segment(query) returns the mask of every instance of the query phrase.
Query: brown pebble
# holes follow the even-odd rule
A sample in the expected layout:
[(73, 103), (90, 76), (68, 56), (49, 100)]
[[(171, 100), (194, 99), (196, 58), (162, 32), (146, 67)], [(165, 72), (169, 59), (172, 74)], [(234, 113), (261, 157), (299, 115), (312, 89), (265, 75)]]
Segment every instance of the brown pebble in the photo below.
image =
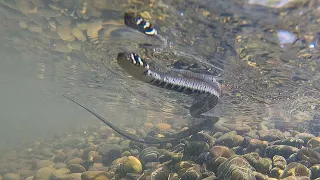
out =
[(3, 175), (3, 180), (19, 180), (20, 179), (20, 175), (15, 173), (7, 173)]
[(30, 176), (25, 179), (26, 180), (34, 180), (34, 176)]
[(40, 168), (52, 166), (54, 163), (53, 161), (47, 160), (40, 160), (38, 161), (37, 162), (37, 168), (40, 169)]
[(218, 157), (222, 157), (229, 158), (233, 156), (234, 154), (235, 156), (235, 154), (232, 149), (229, 148), (225, 146), (213, 146), (210, 151), (213, 157), (217, 158)]
[(60, 168), (62, 169), (58, 169), (52, 172), (51, 175), (50, 179), (56, 179), (54, 178), (64, 175), (69, 174), (72, 172), (67, 168)]
[(28, 177), (33, 175), (34, 172), (30, 170), (26, 169), (21, 169), (23, 170), (19, 170), (19, 172), (20, 176), (24, 179)]
[(36, 172), (35, 177), (35, 179), (41, 179), (46, 180), (44, 179), (49, 180), (52, 172), (56, 170), (55, 169), (51, 167), (44, 167), (40, 169)]
[(83, 160), (80, 158), (74, 158), (70, 160), (67, 162), (67, 165), (74, 164), (79, 164), (83, 163)]
[(153, 124), (149, 122), (145, 123), (144, 122), (144, 127), (147, 131), (151, 129), (153, 126)]
[(171, 125), (166, 123), (157, 123), (155, 126), (155, 128), (159, 131), (169, 131), (167, 130), (171, 129)]
[(311, 139), (307, 142), (307, 147), (310, 148), (315, 148), (320, 147), (320, 137), (315, 137)]
[(63, 175), (55, 178), (55, 180), (81, 180), (81, 177), (82, 173), (73, 173), (71, 174)]
[(87, 171), (83, 173), (82, 172), (81, 179), (84, 180), (95, 180), (97, 177), (101, 176), (105, 176), (105, 175), (104, 171)]
[(67, 155), (63, 152), (59, 152), (58, 154), (53, 157), (53, 161), (56, 162), (63, 162), (65, 160), (66, 156)]
[(86, 170), (82, 165), (78, 164), (71, 164), (69, 165), (68, 166), (69, 170), (73, 173), (82, 173), (86, 171)]

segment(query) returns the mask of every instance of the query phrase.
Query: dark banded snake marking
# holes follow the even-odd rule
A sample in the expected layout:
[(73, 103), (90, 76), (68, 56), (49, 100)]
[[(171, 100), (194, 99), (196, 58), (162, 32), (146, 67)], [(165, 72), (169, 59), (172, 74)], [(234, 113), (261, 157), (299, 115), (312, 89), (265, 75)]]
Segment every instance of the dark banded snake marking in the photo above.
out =
[(123, 52), (118, 54), (117, 61), (119, 65), (123, 70), (136, 79), (154, 86), (194, 96), (195, 101), (189, 110), (190, 116), (197, 118), (211, 118), (208, 116), (201, 115), (204, 113), (212, 109), (217, 105), (221, 92), (221, 85), (217, 82), (213, 76), (194, 73), (188, 71), (182, 70), (177, 71), (181, 73), (178, 75), (172, 75), (167, 73), (159, 72), (150, 69), (149, 65), (141, 58), (137, 54), (128, 52)]
[[(194, 97), (194, 102), (190, 107), (189, 112), (192, 117), (205, 119), (198, 124), (194, 125), (183, 131), (168, 136), (164, 138), (159, 138), (149, 137), (141, 138), (128, 133), (122, 130), (93, 111), (70, 98), (65, 96), (64, 97), (82, 107), (118, 133), (132, 141), (149, 144), (156, 144), (169, 142), (185, 138), (191, 135), (194, 135), (207, 127), (211, 127), (220, 120), (218, 117), (214, 117), (202, 115), (212, 109), (217, 105), (221, 92), (221, 87), (220, 85), (213, 76), (195, 73), (183, 70), (175, 70), (176, 74), (165, 73), (150, 69), (148, 63), (135, 53), (131, 52), (120, 52), (117, 57), (117, 63), (124, 71), (136, 79), (145, 83), (158, 87), (190, 95)], [(125, 13), (124, 21), (127, 26), (137, 30), (147, 35), (161, 37), (148, 21), (144, 20), (138, 13)]]
[[(123, 52), (118, 54), (117, 61), (121, 68), (133, 77), (139, 80), (152, 85), (162, 88), (175, 91), (194, 96), (194, 102), (190, 108), (189, 112), (192, 117), (199, 118), (211, 118), (201, 114), (207, 112), (215, 107), (221, 94), (221, 85), (215, 80), (214, 76), (202, 74), (194, 73), (189, 71), (183, 70), (175, 70), (178, 75), (169, 74), (169, 73), (158, 72), (155, 70), (151, 70), (149, 66), (140, 56), (135, 53), (131, 52)], [(161, 39), (163, 39), (153, 27), (151, 23), (142, 18), (139, 13), (127, 12), (124, 17), (124, 21), (125, 25), (149, 36), (155, 36)]]

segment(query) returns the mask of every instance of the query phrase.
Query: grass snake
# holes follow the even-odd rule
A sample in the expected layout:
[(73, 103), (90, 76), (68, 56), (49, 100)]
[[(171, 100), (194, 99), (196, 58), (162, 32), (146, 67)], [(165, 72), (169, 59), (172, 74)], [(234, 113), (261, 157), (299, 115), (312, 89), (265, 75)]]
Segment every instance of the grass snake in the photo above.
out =
[[(192, 117), (205, 119), (203, 121), (190, 127), (183, 131), (161, 138), (157, 138), (149, 136), (143, 138), (130, 134), (114, 125), (93, 111), (74, 100), (65, 96), (66, 98), (80, 106), (89, 112), (118, 133), (132, 141), (148, 144), (156, 144), (169, 142), (185, 138), (191, 135), (195, 134), (204, 129), (212, 126), (219, 121), (219, 117), (214, 117), (202, 115), (212, 109), (217, 105), (221, 92), (221, 87), (214, 77), (215, 76), (195, 73), (185, 70), (174, 70), (174, 73), (167, 73), (156, 71), (155, 69), (151, 69), (147, 62), (144, 60), (137, 54), (133, 52), (120, 52), (117, 57), (117, 63), (124, 71), (136, 79), (145, 83), (158, 87), (190, 95), (194, 97), (194, 102), (189, 109), (189, 112)], [(149, 22), (144, 19), (137, 13), (130, 13), (125, 13), (124, 20), (125, 25), (150, 36), (155, 36), (162, 38)]]

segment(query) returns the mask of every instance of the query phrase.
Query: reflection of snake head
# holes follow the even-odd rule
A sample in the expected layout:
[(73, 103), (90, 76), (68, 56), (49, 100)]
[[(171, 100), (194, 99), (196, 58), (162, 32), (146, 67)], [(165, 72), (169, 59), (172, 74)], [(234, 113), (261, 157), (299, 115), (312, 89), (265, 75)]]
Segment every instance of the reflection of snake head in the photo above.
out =
[(128, 13), (125, 13), (124, 20), (125, 25), (132, 28), (137, 30), (147, 35), (152, 36), (157, 35), (157, 31), (153, 28), (151, 24), (143, 18), (141, 16), (139, 13), (130, 12), (126, 12)]
[(117, 58), (117, 62), (122, 69), (128, 73), (128, 74), (137, 79), (140, 80), (144, 81), (146, 77), (145, 74), (147, 73), (149, 69), (149, 65), (135, 53), (134, 53), (123, 52), (119, 53)]

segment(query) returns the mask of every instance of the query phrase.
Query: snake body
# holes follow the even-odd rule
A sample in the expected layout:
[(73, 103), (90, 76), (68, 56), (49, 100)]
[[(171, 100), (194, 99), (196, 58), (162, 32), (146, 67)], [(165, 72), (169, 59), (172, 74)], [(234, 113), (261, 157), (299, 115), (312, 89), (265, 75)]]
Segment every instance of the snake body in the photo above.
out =
[(117, 61), (120, 67), (130, 75), (136, 79), (149, 84), (162, 88), (186, 94), (195, 96), (195, 101), (189, 110), (190, 116), (198, 118), (209, 118), (201, 114), (206, 112), (210, 110), (215, 107), (218, 102), (221, 92), (221, 87), (219, 83), (215, 80), (213, 76), (199, 74), (186, 71), (181, 71), (180, 75), (175, 75), (156, 71), (150, 69), (149, 65), (141, 58), (137, 54), (128, 52), (123, 52), (118, 54)]
[[(120, 52), (117, 57), (117, 63), (124, 71), (136, 79), (145, 83), (158, 87), (194, 96), (195, 101), (190, 108), (189, 112), (192, 117), (205, 119), (201, 123), (194, 125), (183, 131), (168, 136), (164, 138), (157, 138), (151, 137), (141, 138), (128, 133), (122, 130), (93, 111), (74, 100), (65, 96), (66, 98), (80, 106), (89, 112), (111, 128), (121, 135), (133, 141), (141, 143), (152, 144), (156, 144), (169, 142), (181, 139), (197, 133), (207, 127), (212, 127), (220, 119), (217, 117), (204, 116), (202, 114), (212, 109), (217, 105), (221, 92), (221, 87), (220, 85), (213, 76), (195, 73), (183, 70), (176, 70), (175, 74), (166, 73), (150, 69), (148, 63), (135, 53), (131, 52)], [(158, 36), (157, 32), (148, 21), (144, 20), (138, 13), (125, 13), (124, 21), (126, 25), (143, 33), (150, 36)]]
[[(135, 53), (126, 52), (118, 53), (117, 61), (121, 68), (125, 71), (130, 75), (139, 80), (152, 85), (190, 95), (195, 96), (194, 100), (195, 100), (191, 107), (189, 108), (189, 112), (192, 117), (199, 118), (211, 118), (201, 114), (207, 112), (215, 107), (221, 94), (221, 86), (212, 75), (199, 74), (184, 70), (175, 70), (179, 74), (177, 75), (167, 73), (159, 72), (155, 70), (151, 70), (148, 64)], [(139, 13), (127, 12), (124, 17), (124, 21), (125, 25), (149, 36), (153, 36), (157, 37), (162, 40), (165, 39), (158, 34), (158, 33), (153, 27), (151, 23), (142, 18)]]

